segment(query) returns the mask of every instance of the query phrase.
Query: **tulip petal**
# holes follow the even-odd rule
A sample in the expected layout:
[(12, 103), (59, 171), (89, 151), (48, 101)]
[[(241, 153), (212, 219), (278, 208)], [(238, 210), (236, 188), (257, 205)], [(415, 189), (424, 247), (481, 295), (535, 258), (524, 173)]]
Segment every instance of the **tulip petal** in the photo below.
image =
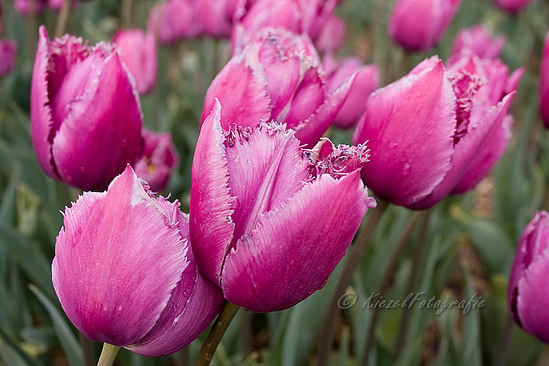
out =
[(212, 282), (219, 283), (221, 271), (225, 253), (233, 238), (234, 224), (231, 217), (233, 213), (233, 199), (229, 190), (229, 175), (228, 164), (225, 151), (223, 131), (220, 124), (221, 108), (220, 103), (216, 100), (213, 109), (208, 117), (204, 120), (197, 143), (194, 155), (192, 169), (190, 210), (189, 214), (190, 222), (190, 237), (198, 266)]
[(233, 58), (219, 73), (212, 82), (206, 94), (202, 116), (202, 124), (214, 106), (217, 98), (223, 108), (221, 111), (221, 124), (223, 129), (226, 130), (235, 123), (240, 126), (245, 127), (255, 127), (260, 120), (270, 120), (271, 113), (270, 106), (271, 101), (266, 92), (266, 81), (263, 75), (257, 69), (253, 69), (242, 56), (241, 58)]
[[(210, 324), (213, 319), (221, 310), (223, 299), (221, 290), (205, 278), (197, 268), (190, 246), (185, 254), (186, 260), (189, 264), (185, 269), (166, 307), (155, 326), (151, 330), (138, 344), (126, 348), (134, 352), (151, 357), (158, 357), (173, 353), (193, 341)], [(183, 238), (189, 238), (189, 226), (187, 216), (178, 212), (180, 232)], [(185, 246), (190, 245), (186, 239)]]
[(337, 181), (327, 174), (310, 184), (294, 195), (288, 203), (263, 215), (253, 231), (239, 240), (235, 248), (227, 256), (223, 272), (222, 290), (226, 299), (236, 304), (257, 312), (266, 312), (286, 309), (294, 305), (325, 285), (327, 279), (348, 248), (360, 224), (362, 218), (371, 204), (357, 170)]
[(324, 82), (320, 76), (318, 67), (309, 67), (305, 72), (292, 100), (286, 115), (283, 114), (283, 119), (289, 128), (295, 129), (297, 127), (317, 111), (325, 99)]
[[(453, 152), (453, 138), (455, 130), (455, 96), (450, 82), (445, 79), (442, 62), (438, 61), (432, 68), (426, 69), (416, 74), (412, 74), (371, 94), (367, 103), (367, 108), (357, 127), (352, 141), (356, 144), (367, 141), (370, 149), (370, 159), (361, 172), (366, 185), (378, 196), (398, 205), (409, 206), (431, 194), (450, 169)], [(376, 173), (383, 170), (383, 174)]]
[[(71, 99), (65, 107), (70, 111), (54, 137), (52, 153), (60, 175), (64, 181), (85, 190), (105, 188), (114, 177), (122, 172), (127, 163), (133, 164), (142, 148), (141, 130), (142, 126), (142, 116), (137, 94), (129, 80), (129, 76), (116, 53), (112, 53), (106, 59), (103, 66), (95, 69), (96, 74), (87, 78), (86, 90), (76, 98)], [(63, 85), (69, 85), (73, 74), (69, 73), (66, 77)], [(116, 101), (116, 108), (104, 101)], [(124, 124), (113, 125), (112, 121), (124, 121)], [(79, 75), (75, 75), (76, 80), (80, 80)]]
[(349, 95), (350, 89), (357, 75), (353, 75), (345, 80), (336, 90), (329, 94), (322, 105), (317, 110), (317, 111), (306, 120), (301, 123), (295, 128), (296, 132), (296, 136), (302, 143), (308, 147), (313, 147), (327, 130)]
[(39, 38), (34, 66), (31, 89), (31, 127), (33, 147), (37, 158), (43, 170), (51, 177), (55, 179), (60, 179), (52, 163), (51, 143), (48, 139), (53, 122), (51, 109), (49, 102), (47, 83), (48, 65), (48, 46), (49, 38), (45, 26), (40, 26), (39, 31)]
[(294, 137), (292, 131), (284, 131), (281, 126), (265, 124), (248, 136), (235, 136), (234, 145), (226, 149), (229, 172), (229, 185), (232, 194), (235, 198), (235, 209), (232, 217), (235, 223), (235, 227), (233, 243), (243, 235), (247, 234), (255, 225), (259, 217), (273, 208), (277, 207), (302, 188), (309, 175), (309, 162), (303, 158), (299, 140)]
[(167, 303), (173, 290), (180, 278), (182, 272), (188, 264), (185, 258), (184, 243), (176, 223), (170, 220), (179, 203), (174, 203), (172, 212), (162, 212), (144, 190), (134, 172), (128, 167), (124, 173), (113, 181), (106, 193), (85, 193), (65, 214), (65, 225), (57, 239), (55, 257), (52, 264), (53, 285), (64, 310), (75, 326), (89, 339), (121, 346), (135, 343), (153, 327)]

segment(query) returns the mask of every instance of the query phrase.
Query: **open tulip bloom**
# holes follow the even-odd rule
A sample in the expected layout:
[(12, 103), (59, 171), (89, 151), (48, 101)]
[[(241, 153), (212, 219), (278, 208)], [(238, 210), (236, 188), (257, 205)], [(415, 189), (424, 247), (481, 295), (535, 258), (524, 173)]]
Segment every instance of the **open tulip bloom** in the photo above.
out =
[(197, 263), (207, 277), (222, 288), (224, 296), (228, 301), (256, 312), (267, 312), (286, 309), (296, 304), (324, 286), (329, 276), (348, 248), (368, 208), (375, 205), (360, 179), (360, 169), (368, 155), (364, 146), (352, 147), (344, 146), (334, 147), (328, 140), (324, 140), (312, 150), (304, 150), (292, 131), (276, 123), (262, 123), (252, 128), (233, 128), (227, 132), (221, 128), (222, 108), (217, 100), (213, 109), (202, 125), (193, 160), (190, 211), (189, 215), (191, 240)]
[(422, 62), (405, 77), (371, 94), (367, 102), (366, 111), (359, 122), (353, 138), (355, 144), (367, 141), (371, 152), (370, 162), (363, 168), (362, 175), (366, 185), (379, 197), (392, 203), (414, 209), (425, 209), (431, 207), (450, 193), (459, 194), (470, 190), (484, 178), (502, 154), (509, 139), (512, 119), (507, 112), (522, 72), (522, 68), (509, 76), (508, 68), (499, 60), (480, 59), (470, 53), (464, 53), (445, 69), (443, 63), (436, 56)]
[(222, 299), (220, 290), (206, 279), (197, 268), (189, 242), (187, 216), (179, 212), (179, 202), (170, 203), (162, 197), (157, 198), (151, 195), (146, 184), (128, 166), (122, 174), (113, 180), (106, 192), (86, 192), (64, 213), (64, 226), (57, 237), (52, 269), (52, 278), (55, 291), (65, 312), (74, 325), (90, 340), (103, 342), (149, 356), (161, 356), (175, 352), (195, 339), (208, 325), (221, 309)]
[(122, 172), (127, 163), (133, 164), (141, 152), (143, 144), (141, 133), (142, 125), (142, 114), (137, 93), (132, 79), (114, 47), (106, 43), (99, 43), (93, 48), (79, 38), (68, 35), (50, 41), (45, 26), (39, 28), (39, 39), (33, 73), (31, 89), (31, 124), (33, 145), (37, 159), (44, 171), (51, 177), (84, 190), (104, 190), (116, 175)]

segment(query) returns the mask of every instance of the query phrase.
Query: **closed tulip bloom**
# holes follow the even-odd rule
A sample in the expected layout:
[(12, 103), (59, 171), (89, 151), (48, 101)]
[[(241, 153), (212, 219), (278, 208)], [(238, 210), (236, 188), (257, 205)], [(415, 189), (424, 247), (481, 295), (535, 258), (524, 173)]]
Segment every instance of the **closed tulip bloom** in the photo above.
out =
[(328, 53), (337, 51), (341, 46), (345, 38), (345, 27), (344, 22), (341, 18), (334, 16), (330, 16), (326, 21), (324, 25), (318, 35), (315, 41), (315, 45), (320, 52), (326, 52)]
[(409, 51), (425, 51), (435, 46), (452, 20), (460, 4), (461, 0), (398, 0), (394, 7), (390, 18), (388, 31), (393, 40)]
[(207, 91), (202, 116), (202, 121), (206, 119), (218, 98), (223, 107), (221, 121), (222, 127), (226, 130), (235, 123), (243, 127), (255, 127), (259, 120), (269, 121), (275, 120), (296, 131), (296, 136), (306, 145), (313, 146), (328, 128), (346, 99), (354, 76), (348, 77), (334, 90), (328, 90), (316, 51), (306, 36), (298, 36), (281, 29), (268, 29), (261, 37), (246, 46), (242, 53), (233, 57), (214, 79)]
[(178, 164), (178, 155), (172, 141), (172, 137), (170, 133), (158, 133), (144, 128), (143, 136), (144, 143), (143, 155), (135, 165), (135, 171), (138, 176), (147, 182), (152, 191), (159, 192), (165, 189), (168, 183), (171, 174)]
[(539, 98), (540, 106), (540, 111), (541, 115), (546, 127), (549, 128), (549, 31), (546, 36), (544, 44), (542, 57), (541, 61), (540, 80)]
[(508, 131), (511, 117), (507, 117), (507, 112), (522, 72), (520, 69), (509, 77), (507, 67), (498, 60), (482, 60), (468, 52), (445, 70), (444, 65), (436, 56), (421, 63), (405, 77), (371, 94), (367, 102), (366, 110), (358, 125), (353, 138), (355, 144), (367, 141), (371, 150), (371, 160), (361, 173), (366, 184), (376, 195), (392, 203), (414, 209), (425, 209), (431, 207), (450, 193), (461, 193), (474, 187), (487, 173), (500, 156), (508, 139)]
[(85, 192), (64, 214), (64, 226), (57, 237), (52, 268), (53, 285), (63, 309), (71, 321), (88, 339), (126, 348), (134, 352), (155, 357), (173, 353), (195, 339), (209, 324), (221, 309), (222, 299), (220, 290), (206, 279), (197, 268), (189, 242), (187, 217), (179, 211), (179, 202), (170, 203), (162, 197), (156, 198), (149, 192), (146, 184), (137, 177), (129, 165), (122, 174), (113, 180), (106, 192)]
[(467, 48), (481, 58), (487, 58), (494, 59), (498, 57), (503, 47), (505, 40), (505, 36), (501, 36), (494, 38), (482, 25), (478, 24), (473, 27), (461, 30), (456, 37), (454, 41), (451, 53), (452, 55), (459, 54)]
[(366, 101), (369, 95), (379, 87), (379, 68), (375, 65), (362, 65), (360, 59), (356, 58), (348, 58), (336, 63), (328, 56), (324, 59), (324, 64), (327, 75), (327, 80), (328, 90), (334, 90), (347, 78), (355, 74), (356, 75), (347, 98), (334, 120), (333, 124), (340, 128), (350, 128), (356, 125), (360, 117), (363, 113), (366, 107)]
[(132, 79), (113, 46), (101, 42), (92, 48), (80, 39), (68, 35), (49, 41), (46, 29), (42, 26), (39, 31), (39, 42), (34, 66), (31, 90), (31, 124), (34, 149), (39, 162), (46, 173), (53, 178), (84, 190), (98, 190), (105, 189), (112, 179), (123, 171), (127, 163), (134, 163), (142, 149), (142, 116), (138, 96)]
[(28, 15), (32, 12), (34, 14), (38, 14), (43, 12), (48, 2), (47, 0), (38, 0), (34, 1), (28, 0), (14, 0), (13, 3), (15, 10), (20, 14), (24, 16)]
[(0, 77), (9, 74), (13, 70), (17, 49), (17, 45), (16, 41), (12, 40), (6, 40), (0, 39)]
[(532, 0), (494, 0), (495, 5), (501, 9), (513, 14), (517, 13), (523, 8), (527, 6), (528, 4), (532, 2)]
[(121, 30), (117, 32), (113, 38), (113, 42), (118, 46), (121, 61), (126, 65), (134, 78), (137, 90), (141, 94), (146, 94), (152, 90), (156, 82), (157, 64), (157, 51), (156, 42), (153, 32), (146, 33), (140, 29), (130, 29), (128, 30)]
[(549, 271), (549, 253), (547, 249), (549, 245), (549, 213), (540, 210), (525, 228), (519, 241), (516, 254), (509, 278), (508, 297), (508, 302), (511, 314), (516, 323), (526, 332), (536, 337), (545, 343), (549, 343), (549, 314), (547, 310), (549, 303), (549, 294), (546, 290)]
[(269, 312), (289, 308), (324, 286), (329, 276), (346, 251), (368, 208), (375, 204), (360, 180), (360, 168), (367, 158), (365, 147), (334, 146), (324, 139), (314, 150), (303, 150), (292, 132), (275, 123), (262, 123), (254, 128), (236, 128), (226, 132), (221, 127), (221, 107), (218, 102), (202, 126), (193, 159), (191, 191), (190, 222), (191, 243), (199, 266), (208, 278), (222, 288), (224, 297), (235, 304), (257, 312)]

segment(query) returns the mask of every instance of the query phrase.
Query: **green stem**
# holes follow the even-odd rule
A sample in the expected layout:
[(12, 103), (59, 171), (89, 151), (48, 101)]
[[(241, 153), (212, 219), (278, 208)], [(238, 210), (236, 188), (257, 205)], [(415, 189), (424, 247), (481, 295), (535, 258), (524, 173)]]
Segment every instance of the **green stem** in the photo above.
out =
[(515, 327), (514, 326), (514, 322), (512, 318), (508, 315), (503, 337), (502, 335), (499, 347), (498, 357), (494, 365), (497, 366), (504, 366), (506, 363), (508, 355), (508, 351), (512, 337), (513, 332)]
[(222, 338), (230, 323), (240, 308), (240, 307), (230, 302), (227, 301), (221, 313), (216, 320), (210, 332), (202, 345), (199, 355), (195, 364), (195, 366), (205, 366), (209, 365)]
[(120, 347), (114, 346), (104, 342), (103, 346), (99, 360), (97, 364), (97, 366), (112, 366), (113, 364), (117, 354), (120, 349)]
[[(414, 290), (417, 274), (418, 274), (425, 245), (429, 220), (432, 210), (428, 210), (424, 212), (423, 221), (420, 230), (412, 262), (412, 266), (410, 276), (408, 281), (406, 295), (410, 294)], [(399, 332), (397, 338), (395, 350), (395, 361), (398, 360), (401, 355), (406, 343), (406, 334), (408, 326), (409, 317), (411, 312), (409, 307), (404, 307)]]
[(131, 27), (131, 23), (132, 5), (132, 0), (123, 0), (122, 3), (121, 15), (122, 21), (122, 26), (127, 29)]
[(367, 220), (364, 228), (362, 229), (356, 242), (352, 247), (347, 256), (348, 258), (345, 264), (329, 307), (324, 317), (323, 325), (320, 330), (320, 338), (318, 350), (318, 366), (327, 366), (329, 363), (329, 357), (335, 329), (340, 312), (339, 301), (351, 281), (352, 277), (366, 250), (375, 229), (389, 205), (387, 202), (379, 200), (377, 208), (373, 210), (371, 215)]
[[(380, 298), (385, 297), (386, 293), (390, 287), (391, 282), (397, 262), (418, 220), (422, 214), (422, 212), (415, 212), (408, 223), (391, 257), (383, 277), (380, 288), (378, 292)], [(375, 333), (380, 314), (377, 307), (372, 308), (372, 316), (367, 337), (362, 365), (365, 366), (368, 364), (369, 354), (375, 340)]]
[(70, 10), (71, 6), (72, 0), (65, 0), (59, 13), (56, 24), (55, 31), (55, 37), (61, 37), (65, 31), (66, 25)]

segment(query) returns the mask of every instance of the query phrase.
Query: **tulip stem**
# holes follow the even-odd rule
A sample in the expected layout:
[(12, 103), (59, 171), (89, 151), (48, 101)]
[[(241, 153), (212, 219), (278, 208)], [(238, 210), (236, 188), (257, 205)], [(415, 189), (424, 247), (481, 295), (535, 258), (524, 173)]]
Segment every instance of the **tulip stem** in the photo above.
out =
[(504, 332), (501, 338), (499, 346), (498, 358), (494, 364), (496, 366), (505, 366), (507, 360), (508, 354), (508, 349), (509, 349), (514, 329), (514, 322), (512, 318), (508, 315), (507, 319)]
[(132, 0), (123, 0), (122, 3), (121, 16), (122, 20), (122, 24), (124, 28), (130, 28), (131, 26), (132, 4)]
[(351, 280), (355, 270), (363, 256), (371, 237), (381, 218), (389, 205), (386, 201), (379, 200), (378, 207), (373, 210), (371, 216), (368, 218), (364, 227), (361, 231), (358, 238), (347, 255), (348, 259), (339, 278), (338, 283), (327, 312), (326, 312), (322, 326), (320, 330), (320, 338), (318, 350), (318, 366), (327, 366), (329, 363), (329, 357), (335, 329), (340, 312), (339, 302)]
[[(406, 296), (414, 291), (416, 279), (420, 266), (425, 245), (428, 226), (429, 221), (432, 210), (430, 209), (424, 212), (423, 219), (414, 253), (412, 262), (412, 266), (407, 286)], [(409, 307), (404, 307), (395, 349), (395, 363), (398, 360), (402, 353), (406, 344), (406, 334), (408, 326), (409, 317), (411, 312)]]
[(55, 37), (61, 37), (65, 31), (66, 26), (68, 17), (70, 10), (72, 0), (64, 0), (63, 4), (58, 16), (55, 29)]
[(209, 365), (222, 338), (230, 323), (240, 308), (239, 306), (227, 301), (222, 311), (216, 320), (206, 339), (202, 345), (199, 355), (195, 364), (195, 366), (205, 366)]
[[(423, 213), (421, 212), (415, 212), (408, 223), (396, 247), (393, 252), (386, 269), (378, 293), (380, 298), (384, 298), (387, 292), (390, 287), (396, 265), (399, 258), (418, 220)], [(369, 353), (375, 340), (375, 333), (380, 314), (378, 307), (373, 307), (371, 317), (367, 338), (364, 350), (364, 354), (362, 364), (364, 366), (368, 365)]]
[(114, 346), (104, 342), (103, 346), (99, 360), (97, 364), (97, 366), (112, 366), (113, 364), (117, 354), (120, 349), (120, 347)]

